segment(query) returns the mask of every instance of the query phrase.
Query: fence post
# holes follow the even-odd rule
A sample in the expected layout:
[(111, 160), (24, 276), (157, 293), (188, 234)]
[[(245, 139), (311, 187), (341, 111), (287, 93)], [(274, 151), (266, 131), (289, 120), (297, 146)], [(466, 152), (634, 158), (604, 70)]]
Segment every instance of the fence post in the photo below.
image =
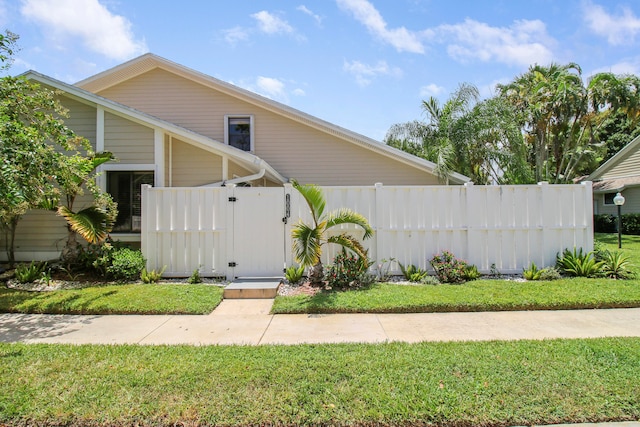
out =
[(547, 267), (553, 264), (548, 264), (547, 255), (545, 250), (547, 247), (549, 241), (551, 240), (548, 235), (551, 232), (555, 233), (557, 230), (549, 231), (549, 227), (555, 226), (551, 221), (547, 221), (548, 214), (547, 209), (546, 202), (548, 202), (549, 196), (549, 186), (548, 182), (545, 181), (536, 183), (540, 191), (539, 196), (539, 201), (537, 205), (539, 210), (539, 226), (542, 230), (540, 242), (540, 247), (536, 249), (540, 255), (542, 267)]
[[(143, 184), (141, 187), (141, 251), (146, 260), (146, 269), (153, 269), (151, 266), (151, 257), (149, 253), (151, 249), (148, 240), (150, 217), (151, 212), (155, 212), (155, 210), (150, 209), (150, 203), (149, 199), (151, 186), (147, 184)], [(154, 253), (152, 258), (157, 259), (156, 254)]]
[[(293, 206), (293, 202), (292, 197), (293, 187), (291, 183), (283, 183), (285, 199), (285, 213), (286, 223), (284, 229), (285, 236), (284, 237), (284, 272), (289, 264), (293, 265), (292, 244), (291, 232), (294, 219), (297, 223), (297, 219), (292, 218)], [(298, 212), (297, 208), (294, 212)]]
[(234, 261), (233, 257), (235, 257), (234, 238), (234, 232), (235, 220), (234, 213), (235, 203), (229, 202), (230, 198), (235, 197), (235, 190), (236, 184), (228, 184), (225, 186), (226, 190), (226, 220), (225, 229), (226, 237), (225, 242), (224, 259), (223, 263), (226, 273), (226, 279), (230, 281), (234, 280), (234, 275), (235, 271), (233, 267), (229, 266), (229, 262)]
[(581, 188), (584, 193), (584, 211), (585, 219), (584, 217), (585, 224), (584, 233), (587, 233), (584, 237), (584, 241), (586, 242), (586, 246), (585, 250), (592, 251), (594, 246), (594, 235), (593, 212), (593, 198), (592, 181), (585, 181), (581, 183)]
[(465, 229), (467, 245), (466, 250), (466, 254), (461, 255), (472, 264), (477, 265), (481, 270), (486, 268), (483, 261), (485, 251), (481, 245), (481, 241), (478, 229), (475, 225), (473, 219), (478, 214), (473, 211), (479, 208), (477, 197), (477, 191), (472, 181), (464, 183), (465, 196), (464, 199), (466, 204), (465, 215), (462, 225)]
[(370, 224), (374, 230), (374, 237), (375, 241), (373, 242), (377, 259), (373, 261), (379, 262), (378, 261), (384, 258), (381, 254), (381, 248), (383, 248), (383, 243), (380, 236), (382, 228), (381, 223), (384, 216), (384, 209), (386, 205), (384, 204), (383, 183), (374, 183), (375, 191), (374, 195), (375, 199), (375, 217), (374, 224)]

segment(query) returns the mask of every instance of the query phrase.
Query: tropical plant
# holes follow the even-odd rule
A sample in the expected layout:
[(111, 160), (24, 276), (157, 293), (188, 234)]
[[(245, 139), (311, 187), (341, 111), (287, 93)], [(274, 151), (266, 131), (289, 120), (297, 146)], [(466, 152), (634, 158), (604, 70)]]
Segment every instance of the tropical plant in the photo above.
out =
[(620, 251), (603, 251), (599, 253), (599, 259), (602, 263), (602, 273), (607, 277), (614, 279), (630, 279), (635, 277), (635, 274), (631, 267), (633, 267), (630, 262), (630, 257), (626, 256)]
[(405, 266), (399, 262), (399, 266), (402, 273), (404, 277), (407, 281), (414, 282), (421, 282), (428, 274), (428, 272), (419, 268), (412, 264)]
[(476, 280), (480, 277), (481, 274), (478, 270), (477, 266), (473, 265), (466, 265), (463, 272), (463, 277), (465, 281), (469, 281)]
[(390, 276), (389, 272), (391, 267), (392, 262), (394, 262), (396, 258), (392, 258), (388, 259), (383, 259), (378, 262), (375, 266), (373, 270), (377, 281), (381, 282), (389, 280)]
[(304, 266), (295, 266), (286, 267), (285, 272), (285, 277), (288, 283), (293, 285), (298, 283), (302, 278), (304, 274)]
[(20, 264), (16, 267), (15, 272), (15, 276), (16, 280), (20, 283), (30, 283), (36, 280), (41, 278), (47, 267), (47, 263), (37, 262), (33, 261), (28, 264)]
[(324, 279), (324, 271), (321, 259), (323, 245), (331, 243), (339, 245), (354, 252), (361, 257), (366, 258), (367, 253), (357, 238), (345, 232), (338, 235), (328, 235), (331, 228), (344, 224), (355, 224), (364, 230), (363, 240), (372, 236), (373, 230), (364, 216), (349, 209), (343, 208), (325, 214), (326, 201), (323, 192), (318, 186), (310, 184), (302, 185), (293, 179), (292, 185), (303, 197), (307, 203), (312, 217), (312, 224), (307, 224), (300, 222), (293, 226), (292, 235), (294, 241), (293, 248), (296, 260), (304, 267), (312, 267), (309, 277), (311, 285), (321, 286)]
[(356, 254), (347, 252), (344, 248), (335, 257), (332, 264), (328, 267), (325, 278), (328, 286), (334, 289), (353, 289), (368, 285), (373, 282), (374, 276), (369, 274), (368, 270), (372, 263), (366, 255), (366, 250), (364, 257)]
[(162, 266), (164, 267), (159, 271), (155, 270), (149, 270), (149, 271), (145, 268), (142, 269), (141, 276), (141, 281), (146, 284), (157, 283), (158, 283), (162, 276), (166, 268), (166, 266)]
[(549, 281), (558, 280), (562, 278), (562, 277), (559, 271), (554, 267), (547, 267), (541, 270), (540, 271), (540, 276), (539, 280), (544, 281)]
[(582, 247), (579, 250), (574, 247), (573, 252), (566, 248), (561, 255), (559, 253), (556, 258), (556, 264), (559, 269), (572, 276), (583, 277), (593, 277), (600, 274), (604, 263), (601, 261), (597, 261), (593, 253), (594, 252), (583, 252)]
[(540, 280), (541, 278), (542, 270), (539, 270), (535, 263), (533, 262), (532, 262), (529, 268), (527, 268), (523, 269), (523, 275), (524, 279), (533, 281)]

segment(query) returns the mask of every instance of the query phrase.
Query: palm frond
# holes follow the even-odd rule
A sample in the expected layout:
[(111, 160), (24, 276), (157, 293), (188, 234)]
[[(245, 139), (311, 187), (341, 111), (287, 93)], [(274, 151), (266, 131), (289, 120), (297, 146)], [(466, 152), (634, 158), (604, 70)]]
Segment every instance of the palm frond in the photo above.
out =
[(362, 215), (347, 208), (343, 208), (329, 213), (326, 223), (326, 229), (329, 229), (334, 226), (342, 224), (354, 224), (360, 226), (365, 232), (363, 238), (366, 239), (373, 235), (373, 231), (367, 219)]
[(367, 257), (367, 251), (362, 245), (355, 237), (350, 235), (346, 233), (342, 233), (342, 234), (334, 236), (330, 236), (327, 240), (328, 244), (329, 243), (337, 244), (352, 251), (361, 257)]
[(105, 163), (115, 159), (113, 153), (107, 151), (103, 152), (95, 153), (90, 159), (94, 170), (99, 166)]
[(77, 212), (73, 212), (65, 206), (60, 206), (57, 213), (65, 218), (73, 231), (78, 233), (82, 237), (89, 243), (96, 243), (104, 239), (111, 230), (113, 226), (113, 218), (103, 210), (97, 207), (93, 206), (84, 209)]
[(318, 228), (314, 228), (304, 223), (299, 223), (294, 225), (292, 231), (292, 236), (294, 240), (293, 247), (294, 254), (297, 262), (306, 267), (315, 265), (319, 260), (321, 253), (321, 234)]
[(296, 180), (292, 180), (292, 184), (295, 189), (299, 191), (306, 201), (310, 209), (316, 225), (320, 222), (322, 216), (326, 205), (326, 201), (322, 189), (315, 185), (309, 184), (301, 185)]

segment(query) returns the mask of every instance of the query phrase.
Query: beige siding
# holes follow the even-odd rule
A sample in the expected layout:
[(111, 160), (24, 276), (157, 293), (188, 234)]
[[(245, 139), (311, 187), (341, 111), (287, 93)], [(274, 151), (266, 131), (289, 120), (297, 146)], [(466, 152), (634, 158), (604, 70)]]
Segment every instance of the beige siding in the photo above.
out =
[(205, 185), (223, 180), (222, 173), (222, 157), (204, 150), (200, 149), (178, 139), (174, 138), (172, 144), (172, 151), (170, 154), (171, 162), (173, 167), (172, 180), (172, 186), (177, 187), (188, 187)]
[(62, 96), (60, 99), (62, 105), (69, 110), (69, 117), (64, 119), (65, 124), (76, 133), (76, 135), (81, 136), (89, 140), (94, 150), (96, 146), (96, 108), (67, 97)]
[[(58, 216), (54, 211), (33, 210), (24, 215), (20, 221), (16, 233), (16, 241), (15, 248), (16, 254), (23, 252), (56, 252), (62, 249), (66, 239), (67, 233), (64, 219)], [(4, 253), (6, 248), (4, 239), (3, 238), (1, 244), (3, 258), (7, 257)]]
[[(640, 213), (640, 187), (634, 187), (623, 190), (622, 194), (625, 198), (625, 203), (622, 207), (622, 213)], [(614, 205), (604, 205), (604, 194), (598, 193), (594, 195), (594, 213), (599, 214), (617, 214), (617, 207)]]
[(438, 183), (435, 176), (399, 161), (387, 157), (261, 108), (208, 88), (160, 69), (156, 69), (98, 93), (109, 98), (185, 127), (222, 142), (224, 138), (224, 115), (243, 114), (254, 116), (255, 136), (255, 154), (264, 159), (286, 178), (296, 178), (301, 182), (322, 185), (369, 185), (379, 182), (389, 185), (430, 185)]
[(147, 127), (110, 113), (105, 113), (105, 150), (112, 152), (121, 164), (154, 164), (154, 132), (152, 128)]
[(600, 177), (604, 180), (614, 178), (634, 176), (640, 174), (640, 147), (627, 154), (624, 158), (619, 160), (612, 168), (608, 170)]

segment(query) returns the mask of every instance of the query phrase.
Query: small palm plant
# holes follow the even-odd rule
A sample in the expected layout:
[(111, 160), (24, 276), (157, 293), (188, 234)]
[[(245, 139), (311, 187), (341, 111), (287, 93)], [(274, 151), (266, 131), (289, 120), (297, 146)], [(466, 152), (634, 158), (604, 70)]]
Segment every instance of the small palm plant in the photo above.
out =
[(338, 244), (362, 257), (366, 257), (366, 251), (358, 240), (353, 236), (347, 233), (342, 233), (336, 236), (328, 236), (328, 230), (335, 226), (343, 224), (356, 224), (365, 231), (363, 238), (366, 239), (372, 236), (373, 230), (364, 216), (349, 209), (343, 208), (325, 214), (326, 201), (323, 192), (318, 186), (310, 184), (302, 185), (293, 179), (293, 187), (300, 192), (309, 206), (313, 220), (312, 224), (299, 223), (293, 226), (292, 235), (294, 242), (293, 248), (297, 262), (306, 267), (313, 267), (309, 275), (309, 282), (315, 286), (321, 286), (324, 278), (324, 272), (321, 258), (323, 245), (330, 243)]

